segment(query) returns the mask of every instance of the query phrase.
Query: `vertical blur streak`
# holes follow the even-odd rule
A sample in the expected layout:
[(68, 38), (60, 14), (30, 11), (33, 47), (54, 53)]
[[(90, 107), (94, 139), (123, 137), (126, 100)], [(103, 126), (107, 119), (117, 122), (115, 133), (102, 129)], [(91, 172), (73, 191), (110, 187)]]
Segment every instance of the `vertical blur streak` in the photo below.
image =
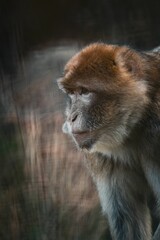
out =
[(56, 79), (62, 70), (62, 67), (69, 57), (73, 55), (78, 48), (73, 42), (67, 45), (56, 46), (33, 52), (23, 62), (23, 68), (19, 67), (16, 77), (12, 80), (14, 84), (8, 79), (6, 75), (1, 75), (1, 113), (2, 113), (0, 129), (1, 133), (0, 142), (1, 165), (0, 184), (0, 239), (4, 240), (11, 239), (15, 240), (30, 239), (40, 240), (41, 239), (63, 239), (100, 239), (105, 230), (105, 222), (101, 214), (96, 194), (90, 179), (83, 165), (82, 157), (70, 143), (70, 140), (62, 133), (61, 128), (64, 116), (61, 110), (65, 102), (56, 85)]

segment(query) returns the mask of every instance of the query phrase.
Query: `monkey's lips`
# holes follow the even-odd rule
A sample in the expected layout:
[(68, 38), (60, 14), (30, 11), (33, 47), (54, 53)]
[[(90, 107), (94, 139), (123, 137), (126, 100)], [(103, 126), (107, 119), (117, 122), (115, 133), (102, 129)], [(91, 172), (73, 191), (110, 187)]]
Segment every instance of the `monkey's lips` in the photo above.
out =
[(72, 135), (79, 147), (83, 149), (83, 148), (88, 149), (90, 149), (96, 140), (94, 136), (93, 132), (87, 131), (75, 131), (77, 132), (72, 132)]

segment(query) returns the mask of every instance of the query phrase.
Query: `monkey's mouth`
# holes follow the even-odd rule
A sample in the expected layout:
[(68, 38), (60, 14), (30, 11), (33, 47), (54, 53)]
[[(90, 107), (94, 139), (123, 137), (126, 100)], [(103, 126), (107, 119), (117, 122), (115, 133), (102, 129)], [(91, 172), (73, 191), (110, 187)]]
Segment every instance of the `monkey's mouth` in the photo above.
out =
[(78, 144), (79, 148), (84, 149), (85, 149), (89, 150), (96, 141), (96, 139), (93, 132), (87, 131), (83, 131), (85, 132), (73, 132), (72, 135), (76, 143)]

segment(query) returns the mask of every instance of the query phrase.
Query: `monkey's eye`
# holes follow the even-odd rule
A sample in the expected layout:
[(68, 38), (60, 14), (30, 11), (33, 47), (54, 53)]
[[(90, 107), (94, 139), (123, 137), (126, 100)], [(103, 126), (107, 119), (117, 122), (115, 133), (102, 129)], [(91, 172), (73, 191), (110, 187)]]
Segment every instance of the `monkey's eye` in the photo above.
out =
[(82, 95), (88, 95), (90, 93), (89, 90), (85, 88), (81, 88), (79, 94)]

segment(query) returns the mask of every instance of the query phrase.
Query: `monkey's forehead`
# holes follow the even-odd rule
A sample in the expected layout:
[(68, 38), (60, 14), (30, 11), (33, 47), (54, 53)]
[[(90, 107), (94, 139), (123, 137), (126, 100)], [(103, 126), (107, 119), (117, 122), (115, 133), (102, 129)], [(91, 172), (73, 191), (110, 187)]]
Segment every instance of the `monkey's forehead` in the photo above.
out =
[(65, 71), (66, 75), (70, 73), (71, 74), (72, 72), (72, 74), (76, 71), (82, 72), (86, 71), (85, 70), (93, 72), (96, 70), (96, 72), (101, 69), (101, 71), (107, 68), (112, 70), (112, 66), (116, 65), (115, 64), (115, 57), (117, 49), (117, 47), (112, 45), (98, 44), (93, 44), (88, 46), (71, 58), (68, 62), (65, 67)]
[(122, 47), (110, 45), (100, 44), (92, 44), (81, 51), (71, 58), (68, 62), (65, 67), (65, 74), (62, 80), (58, 84), (61, 89), (72, 89), (80, 86), (85, 87), (89, 89), (93, 88), (100, 89), (109, 89), (113, 90), (114, 88), (125, 87), (123, 88), (130, 87), (134, 84), (137, 79), (137, 75), (139, 78), (141, 68), (143, 69), (142, 61), (140, 55), (135, 51), (129, 48), (124, 46)]

